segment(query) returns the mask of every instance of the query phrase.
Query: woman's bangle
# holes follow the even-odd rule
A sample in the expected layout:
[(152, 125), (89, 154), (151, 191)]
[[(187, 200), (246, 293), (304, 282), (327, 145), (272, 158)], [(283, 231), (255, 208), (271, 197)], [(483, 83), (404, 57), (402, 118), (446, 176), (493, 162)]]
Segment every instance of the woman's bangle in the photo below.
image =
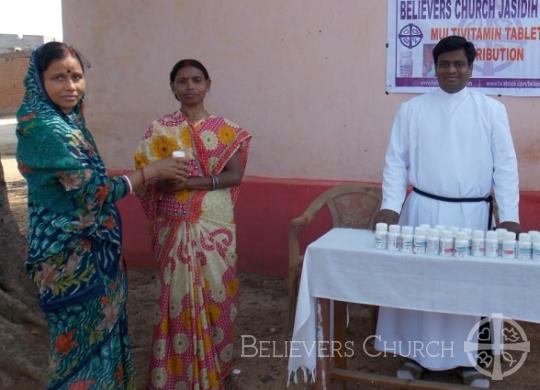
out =
[(132, 194), (133, 194), (133, 187), (131, 181), (127, 175), (123, 175), (122, 177), (125, 182), (127, 185), (129, 189), (129, 193)]
[(219, 184), (219, 179), (217, 175), (210, 175), (211, 181), (212, 181), (211, 185), (211, 189), (214, 190), (218, 188)]

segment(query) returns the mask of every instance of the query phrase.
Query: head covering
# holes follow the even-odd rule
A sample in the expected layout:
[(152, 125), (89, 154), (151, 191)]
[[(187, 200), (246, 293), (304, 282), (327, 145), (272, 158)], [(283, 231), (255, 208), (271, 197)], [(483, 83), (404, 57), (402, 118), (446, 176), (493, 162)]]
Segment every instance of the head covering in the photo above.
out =
[(24, 122), (31, 119), (38, 118), (45, 120), (60, 116), (66, 122), (72, 126), (79, 127), (84, 127), (84, 118), (82, 114), (83, 99), (84, 95), (68, 116), (64, 113), (54, 104), (45, 91), (42, 75), (42, 71), (39, 67), (39, 61), (42, 55), (45, 44), (35, 49), (32, 53), (27, 74), (24, 80), (25, 94), (20, 108), (17, 113), (17, 118), (19, 123), (18, 130), (24, 126)]

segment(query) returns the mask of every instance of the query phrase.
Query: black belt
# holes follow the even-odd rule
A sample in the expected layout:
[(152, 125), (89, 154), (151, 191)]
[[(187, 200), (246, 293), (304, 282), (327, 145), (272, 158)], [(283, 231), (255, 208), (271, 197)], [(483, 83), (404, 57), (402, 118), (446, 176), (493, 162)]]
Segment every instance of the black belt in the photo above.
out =
[(431, 194), (421, 190), (413, 186), (413, 191), (423, 196), (441, 201), (456, 203), (466, 203), (481, 202), (485, 202), (489, 203), (488, 229), (490, 231), (492, 226), (493, 206), (493, 196), (491, 195), (484, 197), (461, 198), (457, 198), (447, 197)]

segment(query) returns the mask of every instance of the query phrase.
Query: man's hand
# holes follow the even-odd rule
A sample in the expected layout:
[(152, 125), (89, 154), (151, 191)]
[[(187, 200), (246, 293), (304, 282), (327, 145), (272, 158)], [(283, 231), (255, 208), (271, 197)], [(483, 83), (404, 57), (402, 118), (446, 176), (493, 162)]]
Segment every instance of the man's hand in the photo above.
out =
[(521, 230), (520, 224), (515, 222), (509, 221), (502, 221), (504, 222), (500, 222), (500, 224), (496, 227), (506, 229), (510, 232), (514, 232), (518, 237)]
[(380, 210), (379, 210), (376, 216), (374, 222), (374, 226), (371, 228), (375, 229), (375, 225), (380, 222), (385, 223), (389, 225), (393, 224), (397, 224), (399, 221), (399, 217), (400, 215), (396, 212), (392, 210), (388, 209), (382, 209)]

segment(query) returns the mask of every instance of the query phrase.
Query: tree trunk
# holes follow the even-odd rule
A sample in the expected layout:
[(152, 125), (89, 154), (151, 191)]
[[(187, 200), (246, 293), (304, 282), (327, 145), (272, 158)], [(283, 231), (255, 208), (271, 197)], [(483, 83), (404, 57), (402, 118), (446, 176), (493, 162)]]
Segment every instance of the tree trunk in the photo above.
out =
[(44, 387), (46, 382), (46, 373), (48, 345), (48, 332), (45, 320), (37, 305), (36, 289), (27, 276), (24, 265), (24, 260), (26, 256), (26, 241), (19, 231), (17, 224), (10, 209), (7, 190), (3, 167), (0, 159), (0, 347), (0, 388), (34, 389)]

